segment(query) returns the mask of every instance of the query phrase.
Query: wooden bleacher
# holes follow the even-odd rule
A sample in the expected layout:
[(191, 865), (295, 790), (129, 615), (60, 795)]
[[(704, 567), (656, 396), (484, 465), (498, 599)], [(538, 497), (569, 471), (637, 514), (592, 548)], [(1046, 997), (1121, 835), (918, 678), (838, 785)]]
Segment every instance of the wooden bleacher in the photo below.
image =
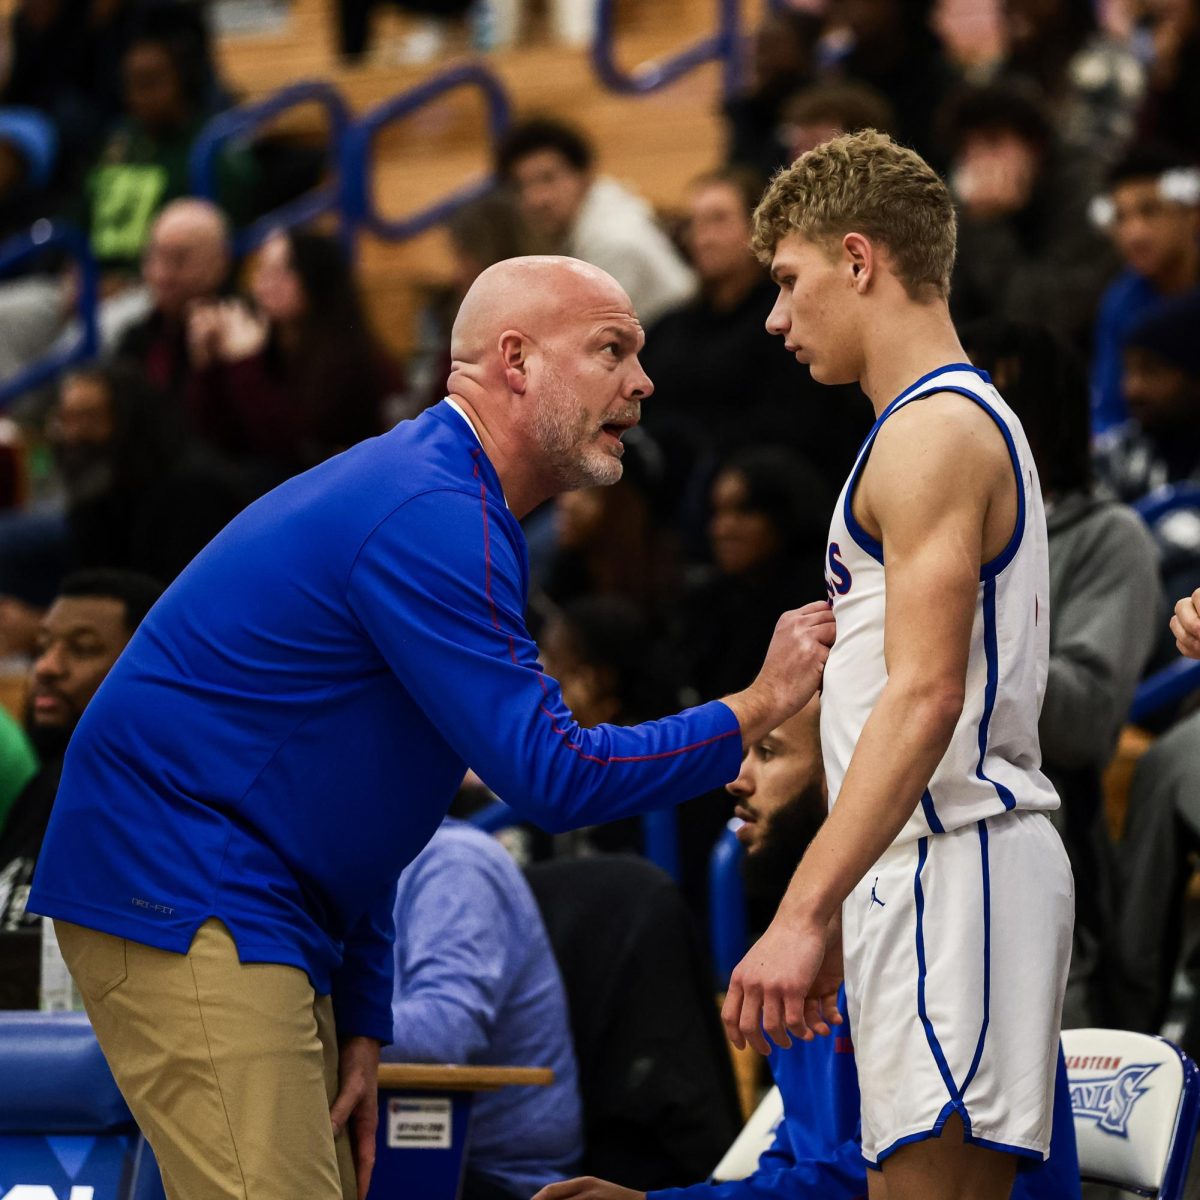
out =
[[(536, 19), (523, 47), (491, 53), (484, 60), (507, 87), (517, 113), (542, 112), (568, 118), (596, 139), (600, 169), (632, 184), (660, 209), (678, 205), (688, 180), (718, 162), (722, 147), (719, 70), (711, 64), (652, 96), (624, 97), (606, 91), (596, 78), (585, 51), (553, 45), (540, 35)], [(332, 4), (327, 0), (294, 0), (287, 28), (279, 34), (226, 36), (217, 45), (224, 79), (245, 99), (259, 98), (300, 79), (323, 78), (337, 83), (356, 113), (424, 80), (466, 54), (424, 67), (341, 66), (334, 49)], [(465, 92), (428, 108), (378, 141), (377, 194), (382, 210), (394, 216), (413, 210), (484, 170), (488, 164), (482, 99)], [(451, 264), (443, 232), (436, 230), (405, 244), (386, 244), (366, 235), (360, 243), (360, 273), (379, 334), (401, 353), (412, 345), (413, 314), (423, 285), (447, 280)], [(643, 0), (620, 9), (620, 58), (626, 65), (659, 57), (710, 31), (715, 5), (709, 0)], [(401, 28), (401, 17), (383, 11), (377, 27)]]

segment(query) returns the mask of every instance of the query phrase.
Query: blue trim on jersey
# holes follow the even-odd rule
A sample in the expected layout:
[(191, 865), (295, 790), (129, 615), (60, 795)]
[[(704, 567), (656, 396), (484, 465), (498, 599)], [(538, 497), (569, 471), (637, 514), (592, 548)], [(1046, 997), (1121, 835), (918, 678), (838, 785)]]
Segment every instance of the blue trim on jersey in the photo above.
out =
[(986, 663), (986, 678), (984, 710), (980, 719), (978, 735), (979, 757), (975, 773), (978, 779), (994, 787), (1006, 810), (1013, 810), (1016, 805), (1015, 797), (1007, 787), (989, 778), (983, 770), (987, 748), (990, 723), (998, 688), (998, 648), (996, 622), (996, 579), (993, 574), (984, 580), (982, 601), (984, 646)]
[(945, 832), (944, 827), (937, 814), (931, 794), (927, 788), (923, 793), (921, 802), (924, 815), (931, 832), (935, 834), (941, 834)]
[[(939, 1117), (939, 1122), (931, 1129), (904, 1136), (896, 1141), (880, 1152), (874, 1161), (864, 1158), (868, 1168), (880, 1172), (883, 1162), (897, 1151), (907, 1145), (940, 1137), (944, 1127), (944, 1120)], [(970, 1144), (997, 1151), (1011, 1154), (1041, 1163), (1045, 1161), (1043, 1154), (1037, 1150), (1013, 1145), (973, 1135), (964, 1130), (964, 1140)]]
[(982, 867), (982, 902), (984, 929), (983, 1015), (981, 1028), (974, 1057), (959, 1095), (964, 1098), (980, 1066), (990, 1020), (990, 873), (988, 846), (988, 833), (986, 820), (980, 820), (977, 826), (979, 835)]
[[(914, 880), (914, 889), (916, 912), (916, 952), (918, 967), (918, 1013), (931, 1051), (953, 1104), (958, 1101), (958, 1093), (944, 1053), (938, 1040), (926, 1007), (926, 981), (927, 969), (923, 931), (923, 921), (925, 904), (921, 880), (921, 875), (928, 856), (929, 838), (923, 837), (918, 840), (918, 862)], [(944, 1109), (938, 1121), (944, 1121), (946, 1113)]]
[[(960, 392), (982, 404), (999, 423), (1009, 441), (1011, 452), (1016, 455), (1005, 425), (992, 410), (970, 391), (952, 386), (928, 389), (917, 396), (913, 395), (930, 381), (950, 372), (970, 372), (990, 384), (990, 376), (969, 363), (955, 363), (938, 368), (923, 376), (899, 394), (878, 417), (861, 446), (846, 489), (843, 510), (844, 521), (851, 536), (859, 547), (882, 565), (884, 561), (882, 544), (865, 530), (853, 515), (852, 500), (859, 479), (869, 457), (869, 451), (881, 426), (903, 402), (913, 399), (920, 399), (945, 391)], [(1023, 489), (1019, 488), (1019, 499), (1023, 506)], [(1023, 528), (1023, 509), (1018, 528)], [(1020, 485), (1020, 472), (1018, 466), (1017, 476)]]

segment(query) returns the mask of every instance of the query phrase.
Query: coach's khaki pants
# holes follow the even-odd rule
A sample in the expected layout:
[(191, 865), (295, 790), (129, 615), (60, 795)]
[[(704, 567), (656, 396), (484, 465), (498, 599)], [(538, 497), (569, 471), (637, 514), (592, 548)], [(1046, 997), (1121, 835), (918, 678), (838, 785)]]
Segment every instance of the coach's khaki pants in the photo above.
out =
[(317, 997), (304, 971), (277, 964), (240, 964), (234, 943), (223, 924), (211, 919), (200, 928), (187, 955), (168, 952), (57, 920), (55, 926), (63, 956), (80, 990), (95, 1033), (126, 1102), (155, 1151), (169, 1200), (354, 1200), (358, 1194), (347, 1133), (333, 1139), (329, 1109), (337, 1090), (338, 1049), (330, 997)]

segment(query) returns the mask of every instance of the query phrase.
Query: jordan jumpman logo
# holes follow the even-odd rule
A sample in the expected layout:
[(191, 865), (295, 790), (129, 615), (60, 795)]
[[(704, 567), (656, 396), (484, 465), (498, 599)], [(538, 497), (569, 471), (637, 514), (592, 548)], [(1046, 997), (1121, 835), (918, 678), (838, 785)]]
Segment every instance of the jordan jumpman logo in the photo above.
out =
[(877, 904), (881, 907), (886, 907), (886, 903), (877, 897), (876, 890), (876, 886), (878, 882), (878, 877), (876, 877), (871, 890), (871, 904)]

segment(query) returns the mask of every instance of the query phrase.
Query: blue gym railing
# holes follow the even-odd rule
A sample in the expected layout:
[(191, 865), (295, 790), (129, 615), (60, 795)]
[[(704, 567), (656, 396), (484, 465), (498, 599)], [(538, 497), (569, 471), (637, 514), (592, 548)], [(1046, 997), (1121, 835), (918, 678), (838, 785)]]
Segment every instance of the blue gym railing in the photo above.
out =
[(342, 149), (343, 201), (346, 223), (356, 228), (364, 228), (386, 240), (408, 240), (444, 221), (457, 210), (490, 191), (495, 185), (492, 174), (468, 184), (402, 219), (385, 217), (377, 209), (372, 187), (371, 146), (379, 130), (404, 119), (451, 92), (465, 88), (479, 89), (486, 102), (490, 147), (494, 149), (509, 127), (511, 108), (508, 95), (498, 78), (480, 64), (468, 63), (450, 69), (387, 100), (353, 122), (347, 130)]
[(748, 949), (748, 919), (745, 891), (741, 875), (741, 862), (744, 851), (736, 832), (743, 823), (739, 818), (731, 818), (722, 831), (710, 855), (708, 889), (710, 944), (718, 988), (724, 989), (732, 973)]
[(625, 94), (645, 94), (667, 86), (698, 67), (715, 60), (721, 64), (724, 95), (728, 97), (740, 90), (742, 76), (743, 40), (741, 32), (739, 0), (716, 0), (717, 29), (715, 33), (699, 40), (668, 59), (642, 64), (630, 70), (622, 69), (615, 60), (615, 31), (617, 0), (598, 0), (596, 14), (596, 33), (591, 48), (591, 61), (597, 76), (611, 90)]
[(0, 276), (54, 250), (65, 251), (77, 266), (77, 289), (76, 308), (81, 327), (78, 337), (67, 346), (56, 344), (40, 358), (0, 383), (0, 410), (21, 394), (46, 382), (68, 367), (95, 356), (99, 341), (97, 320), (98, 270), (87, 240), (80, 230), (68, 224), (39, 220), (28, 233), (13, 235), (0, 245)]
[[(254, 132), (284, 112), (314, 104), (322, 108), (328, 118), (330, 154), (344, 180), (346, 168), (343, 147), (350, 120), (348, 107), (335, 85), (322, 81), (305, 81), (286, 87), (267, 98), (228, 110), (209, 121), (192, 148), (189, 165), (192, 192), (218, 204), (220, 199), (219, 165), (222, 152), (229, 143), (248, 139)], [(305, 224), (328, 213), (342, 212), (344, 185), (335, 180), (322, 184), (258, 219), (234, 235), (234, 252), (239, 257), (257, 247), (276, 229)], [(349, 241), (353, 223), (343, 213), (342, 220), (343, 237)]]

